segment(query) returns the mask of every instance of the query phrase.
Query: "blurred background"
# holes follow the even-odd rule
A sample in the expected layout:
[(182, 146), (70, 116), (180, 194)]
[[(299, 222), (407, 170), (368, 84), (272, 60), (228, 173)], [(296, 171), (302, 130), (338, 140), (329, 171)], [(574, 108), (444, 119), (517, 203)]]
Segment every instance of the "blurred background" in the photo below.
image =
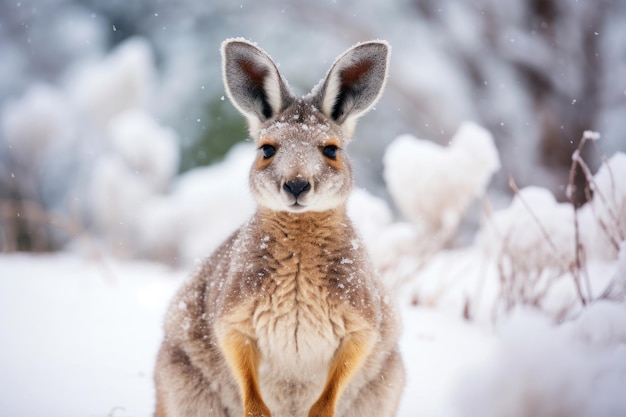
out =
[[(130, 0), (0, 0), (0, 251), (50, 251), (70, 246), (84, 247), (83, 236), (108, 236), (108, 247), (121, 256), (158, 258), (176, 264), (187, 251), (174, 246), (182, 228), (199, 229), (204, 218), (240, 210), (245, 214), (251, 209), (249, 198), (233, 185), (245, 182), (246, 164), (236, 170), (200, 169), (222, 159), (232, 147), (247, 138), (245, 122), (225, 97), (220, 70), (219, 44), (228, 37), (244, 37), (260, 44), (274, 59), (295, 93), (305, 94), (323, 77), (337, 55), (360, 40), (385, 39), (392, 45), (390, 77), (385, 94), (374, 110), (360, 122), (351, 149), (359, 186), (384, 199), (389, 199), (382, 177), (384, 148), (404, 132), (445, 146), (463, 121), (471, 120), (491, 131), (503, 166), (491, 182), (490, 192), (497, 206), (498, 195), (509, 197), (508, 176), (513, 176), (519, 186), (536, 185), (549, 188), (559, 201), (564, 201), (571, 156), (586, 129), (601, 132), (599, 147), (587, 147), (585, 158), (596, 172), (602, 154), (611, 155), (626, 146), (626, 2), (618, 0), (480, 0), (323, 1)], [(222, 207), (197, 195), (210, 187), (212, 196), (224, 196)], [(221, 234), (211, 227), (218, 240), (232, 228), (228, 223)], [(188, 246), (201, 247), (203, 242), (189, 242)], [(578, 192), (579, 203), (586, 197)]]

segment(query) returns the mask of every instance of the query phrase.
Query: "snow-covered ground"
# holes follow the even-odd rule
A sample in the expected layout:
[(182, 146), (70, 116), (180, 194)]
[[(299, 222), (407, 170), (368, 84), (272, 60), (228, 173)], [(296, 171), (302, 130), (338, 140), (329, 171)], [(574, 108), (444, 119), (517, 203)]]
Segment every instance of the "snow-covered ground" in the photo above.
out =
[[(15, 417), (60, 416), (151, 416), (154, 404), (152, 373), (161, 334), (161, 322), (168, 301), (183, 278), (183, 273), (155, 264), (134, 262), (128, 263), (80, 258), (72, 255), (30, 256), (26, 255), (0, 256), (0, 350), (0, 408), (2, 415)], [(408, 382), (400, 416), (432, 416), (442, 410), (464, 370), (487, 356), (493, 347), (493, 337), (490, 333), (428, 308), (413, 308), (403, 304), (405, 331), (401, 346), (408, 370)]]
[[(38, 256), (17, 254), (0, 256), (0, 409), (3, 416), (21, 417), (116, 416), (151, 417), (154, 404), (152, 371), (161, 335), (161, 322), (167, 303), (187, 273), (158, 264), (134, 261), (123, 263), (108, 259), (89, 259), (69, 254)], [(558, 416), (618, 417), (626, 414), (626, 305), (611, 303), (597, 303), (573, 321), (559, 327), (537, 312), (521, 310), (496, 326), (469, 322), (445, 309), (411, 305), (408, 288), (399, 299), (404, 326), (401, 347), (407, 371), (407, 382), (398, 417), (438, 416), (442, 417), (483, 416)]]
[(88, 260), (69, 255), (41, 256), (14, 255), (2, 257), (0, 261), (0, 301), (2, 316), (0, 323), (0, 358), (2, 373), (0, 380), (0, 408), (2, 416), (120, 416), (124, 415), (151, 416), (153, 404), (152, 369), (161, 333), (161, 317), (167, 302), (179, 281), (180, 274), (158, 265), (135, 263), (122, 264), (114, 262)]
[[(0, 408), (2, 415), (18, 417), (55, 416), (150, 416), (154, 405), (152, 371), (161, 335), (161, 321), (168, 301), (179, 284), (183, 274), (156, 264), (83, 259), (72, 255), (33, 256), (14, 255), (0, 257), (0, 302), (3, 318), (0, 322), (1, 347), (0, 362)], [(466, 368), (488, 355), (492, 348), (494, 338), (491, 334), (431, 309), (405, 306), (402, 310), (406, 327), (402, 347), (408, 370), (408, 384), (400, 416), (434, 416), (450, 396), (455, 383)]]

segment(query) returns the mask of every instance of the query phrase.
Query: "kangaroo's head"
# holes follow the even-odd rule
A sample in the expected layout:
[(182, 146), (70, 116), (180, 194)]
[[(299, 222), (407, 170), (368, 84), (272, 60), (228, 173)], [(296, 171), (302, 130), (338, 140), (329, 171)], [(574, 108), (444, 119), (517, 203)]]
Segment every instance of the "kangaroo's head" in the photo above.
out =
[(258, 204), (270, 210), (296, 212), (329, 210), (344, 205), (352, 187), (352, 169), (344, 151), (352, 136), (357, 119), (374, 105), (382, 91), (386, 80), (389, 54), (387, 42), (377, 41), (363, 43), (351, 48), (337, 59), (324, 79), (305, 97), (295, 98), (272, 59), (262, 50), (250, 42), (240, 39), (231, 39), (222, 44), (223, 77), (228, 96), (237, 109), (247, 118), (251, 136), (257, 145), (257, 156), (250, 173), (250, 188)]

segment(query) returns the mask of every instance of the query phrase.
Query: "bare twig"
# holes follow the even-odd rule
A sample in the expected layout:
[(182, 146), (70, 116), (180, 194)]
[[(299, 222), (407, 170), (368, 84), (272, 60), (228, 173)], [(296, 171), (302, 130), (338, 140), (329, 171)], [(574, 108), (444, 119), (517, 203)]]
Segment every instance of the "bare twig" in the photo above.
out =
[[(619, 242), (625, 239), (621, 235), (619, 226), (614, 228), (617, 234), (618, 232), (618, 237), (615, 237), (607, 224), (598, 213), (594, 204), (589, 204), (590, 209), (592, 212), (596, 221), (600, 228), (604, 232), (604, 236), (615, 250), (617, 253), (619, 250)], [(590, 190), (588, 186), (585, 189), (585, 193), (587, 200), (591, 202), (593, 197)]]
[[(606, 167), (610, 180), (610, 191), (609, 196), (605, 196), (596, 184), (595, 179), (586, 163), (580, 155), (584, 146), (590, 140), (595, 143), (600, 138), (598, 133), (585, 131), (576, 150), (572, 156), (572, 163), (570, 169), (568, 191), (568, 197), (574, 208), (574, 214), (576, 233), (576, 261), (575, 270), (571, 273), (579, 273), (584, 272), (589, 300), (593, 299), (591, 284), (586, 267), (584, 247), (580, 239), (578, 221), (578, 209), (574, 203), (570, 187), (573, 187), (576, 166), (580, 166), (586, 180), (585, 193), (593, 214), (598, 224), (609, 242), (618, 253), (619, 249), (619, 242), (624, 240), (625, 236), (622, 235), (621, 222), (617, 213), (615, 213), (614, 208), (618, 207), (618, 203), (615, 199), (616, 192), (614, 176), (607, 159), (605, 155), (600, 151), (603, 163)], [(609, 217), (609, 221), (613, 223), (611, 228), (596, 211), (593, 201), (599, 200), (599, 204), (603, 204)], [(616, 283), (612, 280), (598, 298), (609, 298)], [(610, 205), (607, 197), (612, 200)], [(613, 234), (617, 232), (617, 237)], [(593, 196), (590, 194), (593, 190)]]
[[(569, 179), (566, 193), (571, 205), (572, 205), (574, 218), (574, 227), (575, 237), (574, 241), (575, 247), (575, 264), (571, 266), (570, 270), (583, 305), (587, 305), (585, 299), (582, 295), (580, 287), (582, 264), (582, 253), (584, 249), (581, 241), (578, 214), (578, 207), (574, 199), (573, 187), (575, 187), (576, 165), (581, 162), (580, 153), (584, 146), (588, 136), (584, 134), (579, 144), (572, 157), (572, 162), (569, 173)], [(590, 298), (592, 297), (591, 288), (588, 277), (586, 278), (587, 288)]]
[[(576, 213), (575, 215), (575, 237), (576, 246), (575, 250), (576, 262), (575, 266), (567, 264), (563, 265), (565, 272), (569, 270), (572, 274), (576, 291), (580, 301), (583, 306), (587, 304), (587, 300), (583, 294), (581, 286), (580, 269), (580, 262), (579, 251), (582, 247), (580, 243), (576, 218)], [(513, 190), (516, 196), (527, 210), (539, 228), (544, 237), (560, 262), (564, 261), (560, 257), (556, 246), (538, 217), (537, 216), (532, 209), (522, 197), (519, 189), (513, 177), (509, 177), (509, 185)], [(570, 185), (573, 184), (570, 180)], [(573, 193), (567, 193), (572, 195)], [(574, 208), (574, 214), (576, 211)]]

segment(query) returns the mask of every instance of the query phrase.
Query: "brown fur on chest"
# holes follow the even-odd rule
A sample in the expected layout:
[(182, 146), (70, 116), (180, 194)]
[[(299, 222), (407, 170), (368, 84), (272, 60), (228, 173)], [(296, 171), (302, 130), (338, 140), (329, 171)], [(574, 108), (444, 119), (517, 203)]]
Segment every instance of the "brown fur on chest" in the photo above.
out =
[(248, 232), (239, 236), (233, 244), (233, 272), (229, 278), (229, 299), (261, 299), (271, 297), (293, 298), (298, 302), (298, 296), (325, 303), (332, 307), (348, 303), (360, 308), (372, 302), (371, 276), (368, 269), (363, 270), (362, 265), (367, 262), (362, 246), (346, 215), (330, 213), (309, 213), (295, 215), (291, 213), (264, 213), (253, 218), (247, 228)]

